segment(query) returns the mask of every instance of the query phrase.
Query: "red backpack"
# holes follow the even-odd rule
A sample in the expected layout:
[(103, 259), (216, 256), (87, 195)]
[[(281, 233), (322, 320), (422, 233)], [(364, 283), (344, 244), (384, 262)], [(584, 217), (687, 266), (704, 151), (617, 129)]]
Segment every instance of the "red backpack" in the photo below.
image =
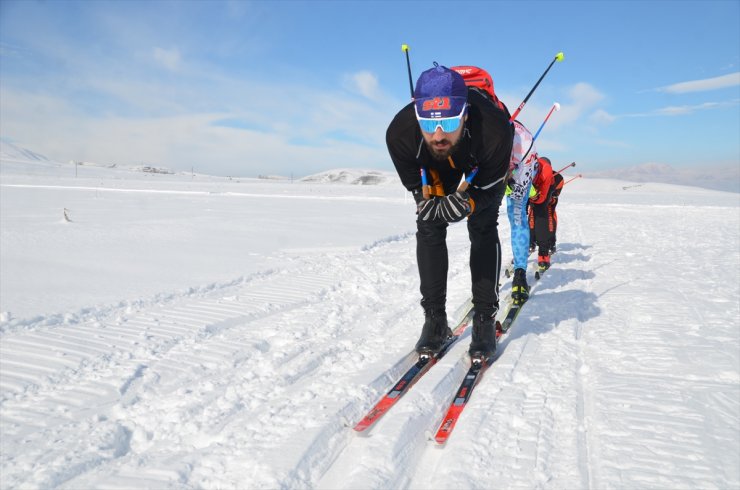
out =
[(484, 69), (474, 66), (454, 66), (450, 68), (462, 76), (467, 86), (475, 87), (483, 91), (489, 96), (496, 106), (508, 113), (508, 109), (506, 107), (498, 98), (495, 94), (493, 81), (491, 75)]

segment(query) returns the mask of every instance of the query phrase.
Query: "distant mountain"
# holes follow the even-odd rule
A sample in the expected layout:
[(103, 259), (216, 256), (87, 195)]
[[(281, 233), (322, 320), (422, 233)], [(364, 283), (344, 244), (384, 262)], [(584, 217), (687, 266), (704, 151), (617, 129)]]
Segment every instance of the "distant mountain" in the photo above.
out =
[(305, 177), (299, 181), (304, 182), (342, 183), (356, 185), (378, 185), (390, 183), (398, 183), (398, 178), (396, 174), (392, 172), (374, 170), (352, 169), (335, 169)]
[(50, 160), (45, 156), (22, 147), (20, 147), (11, 143), (0, 140), (0, 159), (4, 160), (13, 161), (49, 162)]
[[(676, 167), (660, 163), (646, 163), (641, 165), (595, 172), (584, 173), (586, 177), (595, 178), (614, 179), (642, 183), (653, 182), (693, 186), (716, 190), (740, 193), (740, 165), (689, 167)], [(334, 183), (357, 185), (375, 185), (400, 184), (396, 172), (365, 169), (344, 168), (326, 171), (301, 178), (299, 182)], [(54, 166), (62, 166), (67, 165), (49, 159), (44, 155), (11, 143), (0, 140), (0, 160), (8, 162), (42, 164)], [(72, 161), (68, 164), (150, 173), (173, 174), (171, 169), (143, 164), (134, 166), (119, 166), (115, 164), (103, 164), (91, 162)], [(288, 177), (273, 175), (260, 175), (259, 179), (272, 180), (288, 180)]]
[(709, 189), (740, 193), (740, 166), (674, 167), (668, 164), (654, 163), (646, 163), (641, 165), (590, 173), (586, 176), (593, 178), (602, 178), (623, 180), (637, 182), (653, 182), (695, 186)]
[(139, 165), (119, 166), (114, 163), (110, 164), (106, 164), (94, 162), (70, 160), (68, 163), (63, 163), (54, 161), (41, 154), (14, 144), (0, 140), (0, 160), (17, 163), (38, 163), (51, 164), (54, 166), (61, 166), (72, 165), (103, 168), (118, 169), (126, 171), (165, 174), (172, 174), (176, 173), (165, 167), (160, 167), (144, 164)]

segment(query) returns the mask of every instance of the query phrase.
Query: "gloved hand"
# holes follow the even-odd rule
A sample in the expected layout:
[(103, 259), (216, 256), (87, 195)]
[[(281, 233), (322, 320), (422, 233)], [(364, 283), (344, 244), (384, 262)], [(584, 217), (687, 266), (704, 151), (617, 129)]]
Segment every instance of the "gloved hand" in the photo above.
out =
[(437, 218), (438, 212), (438, 206), (439, 198), (434, 197), (425, 200), (423, 199), (417, 203), (417, 220), (422, 221), (431, 221)]
[(471, 212), (472, 207), (471, 207), (469, 195), (463, 191), (458, 191), (439, 199), (438, 210), (438, 217), (449, 223), (459, 221), (468, 216)]

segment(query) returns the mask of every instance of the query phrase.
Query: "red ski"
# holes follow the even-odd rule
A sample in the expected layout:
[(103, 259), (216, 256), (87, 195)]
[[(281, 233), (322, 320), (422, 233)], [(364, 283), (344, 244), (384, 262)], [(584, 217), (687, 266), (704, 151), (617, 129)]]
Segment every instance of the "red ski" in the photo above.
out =
[(453, 331), (453, 335), (449, 338), (440, 351), (432, 357), (420, 356), (419, 360), (404, 373), (394, 385), (360, 421), (354, 426), (354, 430), (360, 432), (364, 431), (370, 427), (386, 413), (422, 376), (448, 352), (450, 348), (460, 337), (471, 322), (473, 316), (472, 303), (468, 302), (465, 309), (465, 314)]
[(471, 366), (457, 391), (453, 400), (435, 436), (435, 441), (439, 444), (444, 444), (447, 440), (470, 397), (474, 388), (477, 384), (486, 370), (493, 363), (493, 357), (481, 360), (476, 359), (472, 361)]

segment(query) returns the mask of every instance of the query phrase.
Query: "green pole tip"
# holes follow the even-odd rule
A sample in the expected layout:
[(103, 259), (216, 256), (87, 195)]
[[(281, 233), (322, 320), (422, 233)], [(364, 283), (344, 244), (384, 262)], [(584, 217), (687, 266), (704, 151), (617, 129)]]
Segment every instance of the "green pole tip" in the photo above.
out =
[(558, 52), (560, 53), (557, 53), (556, 57), (555, 57), (557, 61), (562, 61), (564, 58), (564, 53), (562, 52)]
[(402, 51), (406, 52), (409, 51), (409, 46), (406, 44), (402, 44), (401, 49), (402, 47)]

